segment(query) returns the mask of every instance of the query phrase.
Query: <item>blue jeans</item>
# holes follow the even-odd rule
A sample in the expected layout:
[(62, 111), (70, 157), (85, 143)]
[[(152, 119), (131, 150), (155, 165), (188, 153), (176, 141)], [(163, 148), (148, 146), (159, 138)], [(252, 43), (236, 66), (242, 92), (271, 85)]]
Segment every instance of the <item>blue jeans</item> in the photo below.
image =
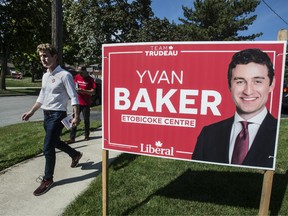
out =
[[(83, 116), (84, 122), (85, 138), (89, 138), (90, 132), (90, 106), (85, 106), (79, 105), (79, 111), (78, 115), (80, 116), (81, 111)], [(76, 136), (77, 127), (73, 127), (71, 130), (70, 137), (71, 140), (74, 140)]]
[(57, 148), (62, 151), (63, 151), (68, 154), (72, 159), (80, 153), (62, 141), (60, 139), (63, 127), (64, 127), (61, 121), (67, 115), (65, 111), (53, 111), (45, 110), (44, 113), (44, 128), (46, 133), (44, 141), (44, 147), (45, 165), (45, 174), (44, 179), (53, 179), (54, 171), (56, 160), (56, 155), (55, 148)]

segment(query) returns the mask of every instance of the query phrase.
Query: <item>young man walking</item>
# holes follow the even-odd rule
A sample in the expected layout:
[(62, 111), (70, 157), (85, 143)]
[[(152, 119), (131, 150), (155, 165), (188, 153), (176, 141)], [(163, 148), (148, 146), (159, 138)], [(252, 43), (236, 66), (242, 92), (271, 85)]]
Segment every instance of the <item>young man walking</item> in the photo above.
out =
[(46, 133), (44, 141), (44, 148), (43, 148), (45, 159), (45, 173), (42, 181), (39, 187), (32, 193), (36, 196), (44, 194), (50, 189), (53, 184), (53, 178), (56, 158), (55, 147), (66, 153), (72, 158), (71, 169), (77, 166), (82, 156), (82, 153), (77, 151), (64, 143), (60, 138), (63, 127), (61, 120), (67, 116), (67, 105), (70, 98), (75, 115), (71, 123), (72, 127), (76, 127), (79, 123), (80, 120), (78, 115), (78, 97), (75, 88), (72, 75), (60, 67), (57, 60), (58, 54), (57, 50), (49, 44), (41, 44), (37, 46), (37, 53), (39, 54), (42, 65), (48, 70), (42, 77), (42, 86), (37, 100), (30, 110), (22, 115), (22, 120), (27, 121), (40, 108), (42, 108), (44, 113), (44, 128)]

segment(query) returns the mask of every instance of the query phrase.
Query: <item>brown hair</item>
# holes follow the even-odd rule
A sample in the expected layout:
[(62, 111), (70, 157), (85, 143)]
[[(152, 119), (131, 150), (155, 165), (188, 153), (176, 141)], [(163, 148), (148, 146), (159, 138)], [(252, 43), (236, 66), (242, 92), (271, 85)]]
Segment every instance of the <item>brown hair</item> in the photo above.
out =
[(228, 72), (228, 81), (229, 87), (231, 87), (231, 83), (232, 71), (238, 64), (248, 64), (252, 62), (263, 65), (267, 65), (266, 66), (268, 70), (268, 76), (270, 80), (270, 84), (271, 86), (274, 76), (274, 70), (273, 65), (269, 57), (266, 53), (259, 49), (247, 49), (243, 50), (234, 54), (231, 61), (229, 65)]
[(52, 55), (50, 56), (58, 55), (58, 53), (57, 49), (50, 44), (48, 43), (44, 43), (46, 44), (39, 44), (37, 47), (37, 53), (39, 53), (41, 51), (47, 51)]

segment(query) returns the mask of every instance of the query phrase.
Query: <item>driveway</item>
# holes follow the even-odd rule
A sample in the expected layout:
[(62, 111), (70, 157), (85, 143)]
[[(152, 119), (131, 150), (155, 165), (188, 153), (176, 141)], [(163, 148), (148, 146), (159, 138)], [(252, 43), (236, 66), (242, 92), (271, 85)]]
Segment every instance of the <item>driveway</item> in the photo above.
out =
[[(29, 111), (34, 104), (37, 98), (37, 96), (9, 96), (7, 97), (0, 97), (0, 127), (7, 126), (5, 125), (17, 124), (22, 122), (21, 117), (24, 112)], [(39, 109), (30, 119), (30, 121), (36, 121), (43, 120), (43, 113), (41, 109)], [(94, 119), (101, 120), (101, 112), (97, 111), (91, 111), (91, 119)], [(68, 113), (72, 113), (72, 108), (69, 104), (68, 107)]]

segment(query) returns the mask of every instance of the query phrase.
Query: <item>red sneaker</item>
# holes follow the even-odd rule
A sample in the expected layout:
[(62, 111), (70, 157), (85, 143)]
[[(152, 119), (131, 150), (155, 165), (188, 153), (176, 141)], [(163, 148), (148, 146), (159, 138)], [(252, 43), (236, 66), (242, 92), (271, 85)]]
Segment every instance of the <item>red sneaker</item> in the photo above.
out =
[(53, 179), (49, 180), (43, 179), (40, 185), (33, 193), (35, 196), (39, 196), (45, 193), (50, 189), (54, 182), (53, 183)]
[(81, 158), (83, 154), (82, 152), (79, 152), (79, 154), (73, 158), (72, 159), (71, 168), (72, 168), (76, 167), (79, 163), (79, 161)]

